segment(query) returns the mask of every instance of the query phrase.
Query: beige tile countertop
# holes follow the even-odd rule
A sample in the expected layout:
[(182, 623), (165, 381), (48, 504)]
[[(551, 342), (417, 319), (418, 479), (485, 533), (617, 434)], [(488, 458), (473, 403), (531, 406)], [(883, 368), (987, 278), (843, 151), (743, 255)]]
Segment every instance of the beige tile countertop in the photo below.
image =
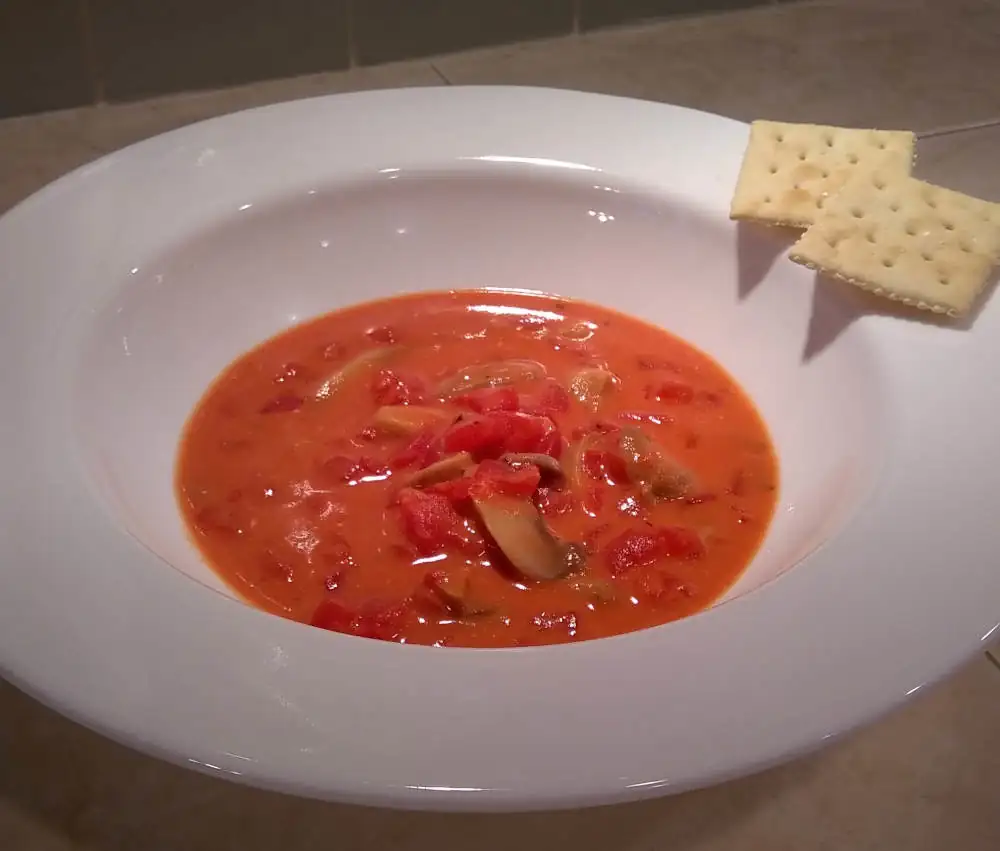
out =
[[(452, 816), (394, 813), (306, 801), (248, 789), (187, 772), (127, 750), (65, 720), (0, 682), (0, 847), (3, 851), (221, 849), (383, 849), (451, 851), (461, 849), (668, 849), (783, 851), (998, 851), (1000, 840), (1000, 645), (984, 656), (886, 719), (816, 755), (755, 777), (671, 799), (590, 811), (506, 816)], [(825, 0), (789, 4), (441, 58), (130, 104), (83, 109), (0, 122), (0, 212), (71, 168), (134, 141), (195, 120), (274, 101), (339, 91), (388, 86), (500, 83), (577, 88), (679, 103), (742, 118), (764, 117), (919, 130), (919, 176), (1000, 202), (1000, 1), (986, 0)]]

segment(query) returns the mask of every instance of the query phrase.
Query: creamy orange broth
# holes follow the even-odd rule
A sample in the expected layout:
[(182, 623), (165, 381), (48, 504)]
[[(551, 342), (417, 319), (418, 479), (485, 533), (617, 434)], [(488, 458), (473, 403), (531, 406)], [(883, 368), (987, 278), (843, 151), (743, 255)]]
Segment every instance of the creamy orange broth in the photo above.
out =
[[(464, 291), (403, 296), (341, 310), (288, 330), (241, 357), (224, 371), (197, 406), (181, 440), (176, 483), (184, 519), (208, 563), (247, 601), (272, 613), (340, 632), (398, 642), (450, 646), (508, 647), (593, 639), (662, 624), (706, 608), (730, 586), (754, 556), (774, 511), (778, 473), (770, 438), (754, 406), (729, 376), (706, 355), (660, 328), (597, 306), (552, 297), (501, 292)], [(483, 499), (518, 505), (544, 519), (545, 553), (571, 554), (568, 562), (540, 560), (561, 575), (541, 579), (527, 574), (484, 522)], [(641, 458), (622, 449), (637, 442), (680, 470), (679, 485), (643, 478)], [(466, 451), (443, 481), (420, 483), (420, 469)], [(547, 455), (555, 462), (510, 464), (500, 459), (511, 451)], [(587, 395), (579, 375), (596, 376), (599, 393)]]

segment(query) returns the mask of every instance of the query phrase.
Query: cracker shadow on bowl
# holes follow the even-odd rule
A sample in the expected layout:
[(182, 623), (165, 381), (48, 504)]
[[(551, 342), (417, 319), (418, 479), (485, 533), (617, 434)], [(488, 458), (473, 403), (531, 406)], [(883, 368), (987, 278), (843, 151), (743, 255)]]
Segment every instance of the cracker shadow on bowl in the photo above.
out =
[[(814, 274), (811, 315), (802, 356), (804, 362), (808, 362), (823, 352), (858, 319), (865, 316), (885, 316), (936, 327), (944, 331), (968, 331), (973, 327), (1000, 280), (1000, 268), (993, 273), (968, 315), (957, 318), (924, 310), (873, 294), (845, 281), (818, 271)], [(838, 301), (840, 309), (834, 310), (829, 309), (832, 300)]]
[(801, 232), (793, 228), (765, 226), (746, 221), (736, 221), (737, 237), (736, 241), (738, 270), (737, 295), (741, 301), (750, 296), (769, 274), (778, 258), (786, 253)]

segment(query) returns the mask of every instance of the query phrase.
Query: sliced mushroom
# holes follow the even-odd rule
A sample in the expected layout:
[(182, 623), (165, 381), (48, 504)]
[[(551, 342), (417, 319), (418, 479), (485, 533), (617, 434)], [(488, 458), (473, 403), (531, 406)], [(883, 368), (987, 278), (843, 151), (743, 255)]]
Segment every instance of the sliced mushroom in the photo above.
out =
[(372, 423), (375, 428), (392, 435), (411, 436), (432, 426), (444, 424), (452, 420), (452, 416), (447, 412), (439, 409), (413, 405), (393, 405), (381, 407), (375, 412)]
[(685, 496), (691, 492), (695, 484), (695, 478), (692, 472), (676, 461), (637, 427), (631, 426), (622, 429), (617, 442), (631, 482), (638, 486), (644, 498), (648, 500), (675, 499)]
[(363, 372), (367, 368), (381, 363), (400, 350), (399, 347), (386, 346), (363, 351), (345, 364), (323, 382), (315, 394), (315, 399), (320, 400), (328, 398), (338, 391), (347, 382)]
[(424, 579), (424, 584), (450, 613), (459, 617), (473, 617), (494, 613), (496, 607), (477, 599), (473, 588), (468, 568), (448, 573), (444, 572), (430, 574)]
[(447, 396), (464, 393), (478, 388), (504, 386), (519, 382), (537, 380), (545, 377), (547, 373), (545, 367), (536, 361), (519, 359), (511, 359), (482, 364), (470, 365), (444, 380), (437, 388), (439, 393)]
[(538, 467), (542, 474), (543, 479), (547, 479), (553, 482), (560, 482), (564, 480), (564, 475), (562, 467), (559, 461), (550, 455), (539, 453), (505, 453), (500, 459), (515, 469), (530, 465)]
[(583, 458), (585, 453), (594, 448), (604, 435), (592, 432), (571, 443), (563, 454), (565, 478), (570, 487), (578, 493), (582, 493), (587, 477), (583, 467)]
[(410, 487), (425, 487), (462, 477), (471, 470), (475, 463), (471, 454), (467, 452), (460, 452), (445, 457), (416, 472), (405, 484)]
[(614, 386), (616, 380), (614, 374), (602, 367), (588, 367), (579, 371), (572, 379), (570, 385), (570, 393), (578, 401), (593, 412), (597, 411), (605, 394)]
[(553, 580), (584, 569), (585, 561), (583, 550), (578, 545), (561, 540), (553, 534), (538, 511), (531, 502), (499, 494), (494, 494), (484, 498), (473, 497), (473, 503), (487, 531), (516, 570), (532, 580)]

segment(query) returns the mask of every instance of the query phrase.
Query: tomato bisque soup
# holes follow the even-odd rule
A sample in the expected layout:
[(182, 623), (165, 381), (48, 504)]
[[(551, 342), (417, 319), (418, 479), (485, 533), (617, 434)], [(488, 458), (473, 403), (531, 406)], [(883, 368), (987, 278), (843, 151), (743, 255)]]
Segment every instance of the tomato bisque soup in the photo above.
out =
[(336, 632), (402, 643), (443, 646), (510, 647), (596, 639), (662, 624), (704, 609), (725, 592), (751, 560), (765, 533), (776, 503), (777, 464), (768, 433), (754, 406), (724, 370), (706, 355), (660, 328), (591, 304), (499, 290), (412, 294), (340, 310), (284, 332), (233, 362), (213, 384), (192, 414), (181, 443), (176, 482), (182, 513), (204, 558), (242, 598), (269, 612)]

